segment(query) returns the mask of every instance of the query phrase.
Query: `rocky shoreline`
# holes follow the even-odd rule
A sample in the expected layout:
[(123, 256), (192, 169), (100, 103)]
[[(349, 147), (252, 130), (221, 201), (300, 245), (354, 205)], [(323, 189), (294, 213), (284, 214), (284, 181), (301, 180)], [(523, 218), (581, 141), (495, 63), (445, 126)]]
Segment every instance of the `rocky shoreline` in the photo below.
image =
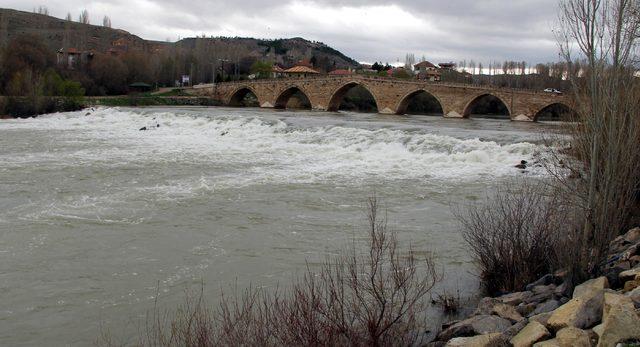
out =
[(488, 297), (483, 298), (471, 316), (463, 320), (445, 323), (435, 341), (428, 344), (429, 347), (453, 347), (466, 346), (470, 347), (493, 346), (537, 347), (594, 346), (640, 346), (640, 228), (635, 228), (611, 242), (611, 251), (607, 263), (604, 267), (605, 276), (587, 281), (575, 287), (571, 296), (567, 295), (567, 287), (564, 282), (562, 273), (548, 274), (525, 287), (523, 291), (511, 293), (496, 298)]

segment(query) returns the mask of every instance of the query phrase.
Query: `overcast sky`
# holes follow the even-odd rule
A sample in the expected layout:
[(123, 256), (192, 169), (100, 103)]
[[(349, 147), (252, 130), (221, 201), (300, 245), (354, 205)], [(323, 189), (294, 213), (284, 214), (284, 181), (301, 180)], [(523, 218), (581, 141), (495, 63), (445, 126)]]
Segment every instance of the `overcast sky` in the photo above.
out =
[(216, 1), (196, 0), (84, 0), (1, 0), (0, 6), (28, 11), (42, 5), (47, 7), (51, 15), (64, 18), (69, 11), (75, 20), (83, 9), (88, 9), (92, 24), (101, 24), (105, 15), (110, 17), (114, 28), (124, 29), (145, 39), (170, 40), (198, 35), (237, 36), (264, 38), (300, 37), (323, 42), (362, 62), (380, 61), (393, 63), (404, 60), (406, 53), (414, 53), (418, 60), (423, 56), (434, 62), (469, 60), (481, 61), (486, 64), (490, 61), (510, 59), (532, 63), (557, 61), (557, 49), (552, 31), (556, 22), (557, 0), (408, 0), (392, 1), (370, 0), (329, 0), (307, 1), (271, 0)]

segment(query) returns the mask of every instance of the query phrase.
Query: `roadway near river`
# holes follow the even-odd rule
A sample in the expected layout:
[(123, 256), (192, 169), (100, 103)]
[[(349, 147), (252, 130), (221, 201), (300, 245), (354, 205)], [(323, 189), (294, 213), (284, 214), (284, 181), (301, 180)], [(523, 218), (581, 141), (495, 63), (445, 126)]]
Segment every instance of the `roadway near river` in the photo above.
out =
[(450, 209), (450, 203), (477, 203), (491, 187), (516, 177), (545, 179), (544, 169), (532, 167), (525, 174), (513, 167), (522, 160), (532, 160), (546, 149), (540, 144), (541, 133), (558, 131), (558, 124), (524, 123), (483, 119), (447, 119), (425, 116), (389, 116), (373, 114), (278, 111), (262, 109), (198, 108), (100, 108), (94, 111), (54, 114), (31, 119), (0, 120), (0, 345), (85, 345), (93, 343), (104, 327), (117, 339), (132, 339), (144, 325), (145, 314), (152, 309), (158, 292), (160, 308), (173, 309), (183, 301), (185, 288), (197, 289), (203, 280), (206, 294), (214, 304), (222, 289), (233, 292), (233, 287), (286, 285), (290, 279), (303, 271), (307, 259), (312, 265), (343, 248), (351, 239), (364, 237), (364, 200), (375, 193), (387, 206), (390, 227), (420, 252), (434, 252), (447, 277), (435, 292), (460, 290), (463, 297), (478, 290), (474, 268)]

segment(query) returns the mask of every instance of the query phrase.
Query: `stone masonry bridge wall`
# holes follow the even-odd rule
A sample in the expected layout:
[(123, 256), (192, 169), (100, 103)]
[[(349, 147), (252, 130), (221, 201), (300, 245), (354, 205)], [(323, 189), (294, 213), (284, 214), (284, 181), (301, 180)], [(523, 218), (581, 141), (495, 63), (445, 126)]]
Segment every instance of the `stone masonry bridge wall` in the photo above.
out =
[(312, 109), (326, 111), (337, 111), (343, 96), (353, 87), (359, 85), (367, 89), (374, 98), (380, 113), (391, 114), (404, 114), (408, 103), (412, 96), (422, 91), (429, 93), (439, 101), (445, 117), (457, 118), (468, 117), (471, 110), (470, 106), (477, 98), (487, 95), (491, 95), (500, 99), (508, 109), (511, 119), (518, 121), (535, 121), (538, 113), (545, 108), (554, 104), (561, 104), (571, 108), (571, 100), (566, 96), (529, 90), (513, 89), (428, 82), (409, 81), (353, 75), (336, 77), (293, 78), (266, 80), (229, 82), (218, 84), (212, 88), (198, 90), (199, 94), (214, 98), (226, 105), (230, 105), (234, 99), (250, 91), (256, 96), (261, 107), (270, 108), (285, 108), (289, 98), (296, 90), (304, 93), (311, 103)]

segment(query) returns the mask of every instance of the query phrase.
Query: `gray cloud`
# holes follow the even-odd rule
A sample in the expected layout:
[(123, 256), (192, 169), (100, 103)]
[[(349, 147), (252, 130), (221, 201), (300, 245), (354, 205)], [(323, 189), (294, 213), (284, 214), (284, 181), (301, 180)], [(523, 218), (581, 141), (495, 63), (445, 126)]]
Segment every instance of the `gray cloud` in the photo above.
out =
[(114, 27), (123, 29), (147, 39), (164, 40), (199, 35), (249, 36), (263, 38), (301, 37), (324, 42), (357, 60), (395, 62), (409, 52), (436, 61), (471, 59), (484, 62), (509, 59), (528, 61), (532, 63), (557, 60), (557, 50), (551, 30), (556, 20), (557, 0), (454, 0), (442, 1), (398, 0), (393, 2), (378, 0), (261, 1), (256, 0), (232, 1), (192, 0), (188, 3), (166, 0), (46, 0), (4, 0), (2, 6), (29, 11), (41, 5), (47, 6), (51, 14), (62, 19), (69, 11), (75, 19), (82, 9), (88, 9), (93, 23), (100, 24), (104, 15), (110, 16)]

